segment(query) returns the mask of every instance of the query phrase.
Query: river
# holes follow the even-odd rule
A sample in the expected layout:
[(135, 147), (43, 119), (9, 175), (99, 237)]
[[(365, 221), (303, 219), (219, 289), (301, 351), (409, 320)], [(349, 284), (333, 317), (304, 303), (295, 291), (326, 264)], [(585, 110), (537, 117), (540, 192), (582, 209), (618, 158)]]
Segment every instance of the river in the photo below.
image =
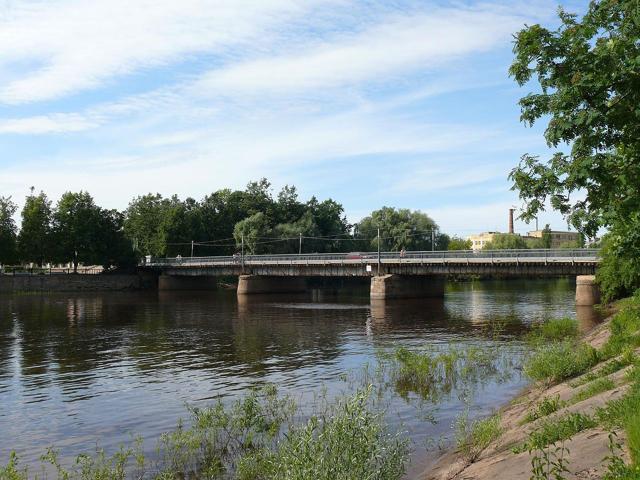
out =
[(188, 416), (184, 405), (202, 406), (221, 396), (226, 402), (241, 395), (250, 388), (271, 382), (303, 403), (324, 389), (330, 397), (352, 389), (355, 381), (345, 381), (345, 377), (357, 378), (364, 365), (374, 365), (381, 351), (388, 351), (399, 345), (437, 348), (476, 345), (484, 349), (501, 349), (510, 362), (509, 375), (488, 375), (465, 396), (456, 388), (432, 401), (423, 401), (414, 393), (402, 396), (390, 388), (387, 397), (387, 418), (392, 427), (406, 429), (414, 448), (408, 479), (431, 462), (440, 446), (451, 443), (453, 421), (467, 407), (471, 416), (484, 415), (513, 396), (527, 383), (517, 368), (526, 347), (523, 337), (531, 323), (550, 317), (577, 316), (573, 298), (575, 285), (567, 279), (484, 281), (448, 284), (445, 299), (369, 303), (367, 289), (350, 288), (348, 292), (316, 290), (304, 295), (248, 297), (237, 299), (233, 291), (186, 293), (153, 292), (89, 294), (0, 295), (0, 458), (5, 464), (11, 450), (17, 451), (25, 464), (35, 464), (48, 446), (56, 445), (63, 459), (84, 451), (90, 451), (98, 444), (110, 452), (137, 433), (150, 442)]

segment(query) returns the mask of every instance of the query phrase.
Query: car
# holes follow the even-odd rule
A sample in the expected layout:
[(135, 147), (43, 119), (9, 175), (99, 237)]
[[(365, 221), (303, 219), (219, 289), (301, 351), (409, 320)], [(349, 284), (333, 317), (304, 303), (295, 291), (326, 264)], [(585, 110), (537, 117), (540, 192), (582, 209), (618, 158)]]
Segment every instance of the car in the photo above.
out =
[(370, 253), (360, 252), (351, 252), (346, 254), (345, 259), (351, 260), (354, 259), (368, 259), (375, 258), (375, 255)]

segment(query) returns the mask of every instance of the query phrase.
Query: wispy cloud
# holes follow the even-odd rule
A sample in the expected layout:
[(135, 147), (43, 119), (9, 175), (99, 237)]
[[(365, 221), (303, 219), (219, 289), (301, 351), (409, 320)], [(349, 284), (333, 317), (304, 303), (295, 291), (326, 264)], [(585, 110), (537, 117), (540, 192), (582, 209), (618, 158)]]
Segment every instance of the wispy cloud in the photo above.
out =
[(125, 0), (52, 0), (45, 2), (34, 0), (6, 6), (0, 20), (0, 68), (22, 68), (22, 77), (11, 80), (0, 88), (0, 102), (19, 103), (51, 99), (89, 88), (94, 88), (113, 77), (129, 74), (143, 68), (156, 67), (180, 61), (195, 53), (227, 54), (234, 48), (257, 44), (268, 45), (270, 29), (309, 11), (311, 4), (300, 0), (263, 0), (256, 2), (245, 0), (183, 0), (179, 2), (148, 0), (131, 1)]
[(0, 134), (26, 134), (31, 135), (83, 131), (97, 126), (99, 123), (96, 119), (92, 120), (84, 115), (80, 114), (67, 114), (53, 113), (55, 114), (40, 115), (22, 118), (0, 120)]
[(292, 53), (234, 64), (213, 70), (201, 78), (196, 86), (203, 91), (220, 92), (262, 92), (267, 91), (288, 93), (292, 90), (340, 87), (362, 82), (386, 82), (400, 77), (410, 71), (428, 71), (444, 63), (455, 61), (459, 56), (485, 51), (506, 38), (523, 23), (524, 17), (513, 11), (507, 12), (501, 7), (487, 5), (475, 8), (432, 8), (421, 14), (395, 15), (354, 35), (342, 34), (309, 48), (304, 46), (296, 48)]

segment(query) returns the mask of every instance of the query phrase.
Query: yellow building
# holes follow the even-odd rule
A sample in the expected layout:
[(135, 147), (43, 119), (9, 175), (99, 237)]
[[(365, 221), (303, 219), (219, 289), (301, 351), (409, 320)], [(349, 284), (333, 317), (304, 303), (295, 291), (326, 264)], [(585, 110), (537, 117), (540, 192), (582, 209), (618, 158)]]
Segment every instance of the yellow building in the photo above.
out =
[(471, 250), (479, 250), (483, 248), (486, 244), (492, 241), (495, 235), (500, 232), (484, 232), (479, 234), (467, 237), (468, 240), (471, 241)]
[[(575, 242), (576, 246), (580, 240), (580, 234), (576, 232), (566, 231), (550, 231), (551, 243), (550, 248), (558, 248), (565, 244), (571, 242)], [(545, 233), (544, 230), (536, 230), (528, 232), (528, 236), (532, 238), (542, 238), (543, 234)]]

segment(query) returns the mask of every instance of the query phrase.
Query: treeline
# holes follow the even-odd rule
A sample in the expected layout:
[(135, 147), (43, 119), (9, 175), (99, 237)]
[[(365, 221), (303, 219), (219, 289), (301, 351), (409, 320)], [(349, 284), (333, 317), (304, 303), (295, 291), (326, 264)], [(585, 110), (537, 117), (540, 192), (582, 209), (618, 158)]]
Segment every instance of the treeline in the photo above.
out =
[(286, 186), (274, 196), (269, 181), (264, 179), (249, 183), (244, 190), (220, 189), (198, 201), (192, 198), (182, 200), (175, 195), (167, 198), (159, 194), (148, 194), (134, 198), (124, 212), (100, 208), (88, 192), (66, 193), (54, 205), (44, 192), (29, 194), (20, 216), (20, 229), (14, 219), (18, 207), (10, 198), (0, 197), (0, 264), (27, 264), (71, 263), (76, 269), (78, 264), (123, 267), (135, 265), (142, 256), (178, 256), (230, 255), (239, 252), (243, 244), (246, 253), (311, 253), (369, 251), (378, 249), (378, 229), (380, 229), (380, 246), (383, 251), (414, 250), (436, 250), (468, 248), (468, 242), (439, 232), (438, 225), (427, 215), (421, 212), (387, 207), (374, 211), (356, 224), (348, 224), (342, 204), (330, 199), (321, 201), (314, 197), (306, 201), (301, 201), (294, 186)]

